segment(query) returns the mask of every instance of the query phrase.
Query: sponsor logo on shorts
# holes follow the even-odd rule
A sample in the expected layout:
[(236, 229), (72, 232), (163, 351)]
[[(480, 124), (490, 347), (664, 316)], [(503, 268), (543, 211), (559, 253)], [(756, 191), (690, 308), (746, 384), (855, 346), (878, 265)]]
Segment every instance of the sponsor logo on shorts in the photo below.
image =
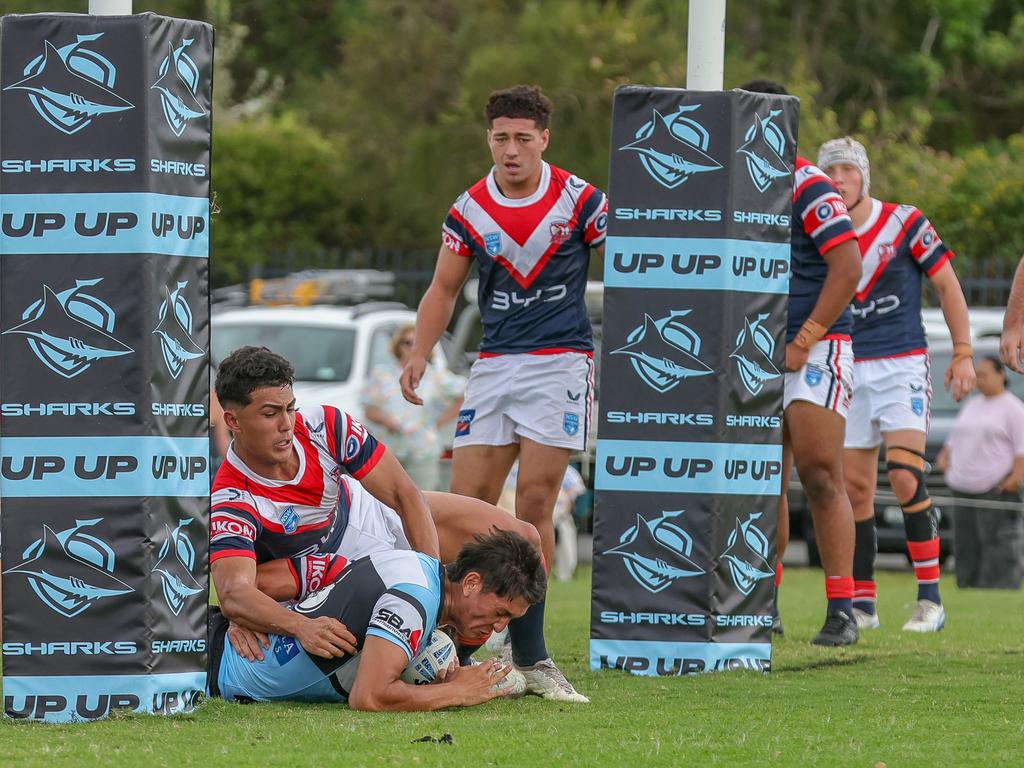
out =
[(807, 364), (804, 379), (809, 386), (814, 387), (820, 384), (823, 378), (823, 371), (819, 366), (812, 364)]
[(291, 637), (278, 637), (275, 642), (274, 651), (275, 658), (278, 664), (282, 666), (286, 664), (298, 655), (300, 648), (298, 641)]
[(471, 427), (472, 422), (475, 417), (475, 409), (465, 409), (460, 411), (457, 420), (455, 433), (456, 437), (470, 435)]
[(578, 433), (580, 424), (578, 414), (566, 412), (563, 419), (563, 429), (566, 434), (570, 436), (574, 436)]
[(916, 416), (922, 416), (924, 412), (924, 402), (923, 398), (917, 397), (913, 397), (910, 401), (911, 409)]

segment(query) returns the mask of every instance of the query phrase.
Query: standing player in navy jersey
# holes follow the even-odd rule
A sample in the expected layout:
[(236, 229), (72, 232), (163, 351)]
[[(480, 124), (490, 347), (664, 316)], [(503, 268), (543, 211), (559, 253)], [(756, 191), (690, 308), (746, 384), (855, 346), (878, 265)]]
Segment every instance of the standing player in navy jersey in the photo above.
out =
[[(852, 512), (843, 482), (842, 459), (845, 420), (850, 404), (853, 357), (850, 340), (852, 317), (848, 306), (861, 274), (860, 257), (853, 228), (844, 202), (827, 176), (805, 158), (797, 157), (794, 183), (791, 244), (791, 276), (787, 335), (783, 433), (783, 486), (780, 498), (778, 561), (780, 565), (788, 534), (788, 509), (786, 505), (786, 487), (794, 462), (808, 500), (826, 578), (827, 616), (824, 626), (811, 642), (821, 645), (847, 645), (857, 642), (858, 632), (852, 611), (854, 529)], [(785, 94), (785, 88), (775, 83), (760, 81), (740, 87), (748, 91)]]
[[(456, 200), (445, 219), (435, 275), (419, 306), (413, 356), (401, 374), (403, 393), (408, 401), (421, 405), (416, 389), (432, 349), (450, 321), (457, 297), (474, 261), (479, 269), (479, 305), (485, 331), (479, 358), (472, 369), (454, 440), (452, 492), (496, 503), (513, 461), (520, 459), (515, 505), (518, 515), (538, 528), (549, 567), (554, 557), (553, 509), (571, 452), (586, 448), (593, 391), (593, 343), (584, 300), (591, 248), (602, 252), (607, 220), (606, 196), (587, 182), (541, 159), (548, 146), (551, 104), (538, 87), (518, 86), (491, 94), (485, 110), (493, 168)], [(515, 665), (525, 673), (530, 691), (549, 698), (571, 701), (586, 700), (573, 690), (547, 655), (542, 639), (543, 601), (509, 627)]]
[(946, 619), (939, 592), (939, 540), (933, 507), (925, 483), (925, 448), (930, 414), (931, 380), (927, 344), (921, 320), (922, 276), (927, 276), (935, 289), (953, 341), (953, 358), (943, 383), (958, 402), (975, 387), (967, 303), (950, 260), (953, 255), (926, 218), (916, 207), (880, 201), (870, 196), (870, 167), (865, 147), (850, 137), (828, 141), (819, 149), (818, 164), (833, 179), (845, 201), (857, 231), (864, 270), (851, 307), (854, 317), (854, 394), (846, 432), (844, 472), (856, 524), (854, 615), (860, 628), (878, 628), (874, 560), (877, 548), (874, 503), (880, 445), (885, 444), (885, 459), (891, 486), (903, 511), (908, 550), (918, 582), (917, 606), (903, 630), (932, 633), (942, 629)]

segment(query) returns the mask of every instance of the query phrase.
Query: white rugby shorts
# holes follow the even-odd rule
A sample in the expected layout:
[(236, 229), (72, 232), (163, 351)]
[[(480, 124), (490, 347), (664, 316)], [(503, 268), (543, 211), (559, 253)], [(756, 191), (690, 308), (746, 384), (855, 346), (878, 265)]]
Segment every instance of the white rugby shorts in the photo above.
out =
[(376, 553), (397, 550), (410, 550), (411, 546), (405, 534), (401, 519), (395, 510), (387, 506), (374, 497), (357, 481), (347, 477), (343, 481), (351, 500), (348, 524), (335, 553), (344, 556), (350, 561)]
[(925, 353), (897, 357), (856, 361), (854, 365), (854, 388), (851, 408), (847, 419), (845, 447), (858, 449), (878, 447), (882, 442), (882, 434), (898, 430), (912, 430), (928, 433), (932, 392), (929, 357)]
[(454, 448), (478, 444), (498, 446), (518, 443), (522, 437), (544, 445), (579, 450), (585, 450), (589, 433), (594, 384), (594, 367), (592, 357), (584, 353), (567, 352), (554, 354), (511, 354), (480, 358), (472, 366), (463, 405), (456, 423)]
[(852, 380), (854, 372), (852, 344), (849, 338), (827, 338), (819, 341), (811, 348), (806, 364), (797, 372), (785, 372), (784, 409), (796, 400), (806, 401), (835, 412), (846, 419), (850, 408), (852, 392)]

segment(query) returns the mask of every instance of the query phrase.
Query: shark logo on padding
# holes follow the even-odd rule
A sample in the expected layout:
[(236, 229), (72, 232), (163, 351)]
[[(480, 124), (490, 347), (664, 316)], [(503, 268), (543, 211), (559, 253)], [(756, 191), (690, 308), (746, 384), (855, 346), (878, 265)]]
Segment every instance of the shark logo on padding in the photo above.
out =
[(685, 511), (663, 512), (656, 520), (647, 521), (638, 513), (634, 524), (621, 535), (617, 546), (608, 549), (603, 553), (621, 556), (628, 572), (639, 584), (652, 593), (660, 592), (678, 579), (702, 575), (706, 571), (690, 559), (693, 547), (692, 537), (675, 522)]
[(196, 563), (196, 554), (195, 549), (188, 537), (184, 533), (183, 528), (191, 523), (191, 519), (181, 520), (173, 531), (165, 525), (166, 537), (159, 551), (157, 562), (152, 571), (160, 575), (163, 594), (168, 606), (174, 615), (179, 615), (187, 599), (192, 596), (201, 593), (203, 589), (192, 573)]
[(180, 46), (176, 48), (168, 42), (168, 54), (162, 61), (158, 70), (159, 77), (150, 88), (159, 92), (162, 109), (168, 125), (175, 135), (181, 136), (189, 121), (204, 116), (207, 112), (196, 98), (200, 82), (200, 71), (192, 58), (185, 51), (195, 41), (191, 39), (182, 39)]
[(186, 362), (205, 356), (205, 350), (194, 343), (191, 337), (193, 330), (193, 318), (191, 310), (181, 293), (188, 284), (187, 281), (178, 282), (173, 292), (164, 287), (165, 297), (158, 311), (159, 322), (152, 333), (158, 336), (164, 361), (171, 376), (176, 379), (180, 374)]
[(134, 105), (113, 91), (117, 73), (116, 69), (110, 61), (86, 44), (98, 40), (104, 33), (88, 35), (78, 35), (75, 42), (57, 48), (49, 40), (43, 42), (43, 52), (27, 64), (23, 71), (24, 79), (7, 86), (3, 90), (20, 90), (26, 92), (31, 103), (37, 112), (45, 121), (65, 134), (71, 135), (88, 126), (97, 117), (132, 109)]
[(621, 147), (619, 151), (629, 151), (637, 153), (644, 168), (652, 178), (667, 188), (672, 189), (686, 182), (693, 174), (719, 170), (723, 166), (707, 153), (711, 135), (699, 123), (685, 115), (700, 108), (700, 105), (680, 106), (672, 115), (664, 116), (656, 109), (652, 110), (652, 118), (635, 133), (633, 141)]
[(750, 514), (745, 522), (736, 520), (734, 529), (727, 538), (727, 546), (720, 558), (728, 563), (731, 576), (738, 590), (745, 595), (749, 595), (759, 581), (773, 577), (774, 571), (767, 561), (769, 553), (769, 541), (763, 532), (753, 524), (763, 513)]
[(101, 282), (102, 278), (87, 280), (77, 280), (74, 288), (57, 293), (47, 285), (43, 285), (43, 297), (32, 303), (22, 314), (23, 323), (4, 331), (3, 335), (13, 334), (27, 336), (27, 343), (36, 357), (50, 369), (65, 378), (70, 379), (84, 372), (96, 361), (129, 354), (135, 351), (112, 335), (117, 317), (110, 306), (84, 290)]
[(114, 576), (115, 554), (108, 544), (81, 530), (102, 523), (102, 518), (76, 521), (74, 526), (58, 533), (44, 523), (42, 537), (31, 543), (22, 554), (24, 561), (3, 571), (5, 578), (17, 573), (26, 576), (30, 587), (46, 606), (67, 618), (79, 615), (101, 599), (131, 593), (134, 589)]
[(772, 360), (775, 348), (775, 340), (762, 323), (770, 316), (767, 314), (759, 314), (753, 322), (744, 317), (744, 326), (736, 337), (736, 349), (730, 354), (730, 358), (735, 360), (741, 381), (749, 393), (756, 396), (762, 391), (766, 382), (778, 378), (782, 375)]
[(765, 119), (755, 115), (753, 123), (744, 136), (745, 143), (737, 149), (737, 153), (745, 157), (747, 169), (751, 179), (757, 189), (763, 193), (777, 179), (792, 175), (783, 157), (786, 151), (786, 139), (781, 130), (772, 122), (773, 118), (780, 114), (782, 110), (771, 110)]
[(645, 313), (643, 325), (633, 330), (627, 337), (627, 344), (611, 351), (612, 355), (626, 355), (630, 357), (633, 368), (646, 384), (662, 394), (671, 390), (687, 377), (710, 375), (714, 371), (699, 359), (701, 340), (695, 332), (681, 321), (691, 310), (673, 311), (666, 317), (656, 321)]

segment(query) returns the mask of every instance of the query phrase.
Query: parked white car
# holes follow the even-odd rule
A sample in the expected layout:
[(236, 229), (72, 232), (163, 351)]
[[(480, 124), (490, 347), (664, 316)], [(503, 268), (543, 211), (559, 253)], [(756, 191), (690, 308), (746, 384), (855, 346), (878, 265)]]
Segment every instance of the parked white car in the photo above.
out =
[[(251, 307), (224, 311), (213, 315), (211, 333), (211, 357), (215, 366), (233, 350), (246, 345), (264, 346), (288, 359), (295, 368), (294, 392), (299, 406), (321, 404), (333, 405), (362, 420), (363, 415), (360, 403), (362, 389), (373, 368), (390, 357), (389, 345), (395, 331), (402, 325), (415, 322), (415, 312), (394, 302), (372, 302), (349, 307), (319, 305), (306, 307), (291, 306)], [(435, 352), (435, 364), (446, 365), (444, 351), (439, 344)]]

